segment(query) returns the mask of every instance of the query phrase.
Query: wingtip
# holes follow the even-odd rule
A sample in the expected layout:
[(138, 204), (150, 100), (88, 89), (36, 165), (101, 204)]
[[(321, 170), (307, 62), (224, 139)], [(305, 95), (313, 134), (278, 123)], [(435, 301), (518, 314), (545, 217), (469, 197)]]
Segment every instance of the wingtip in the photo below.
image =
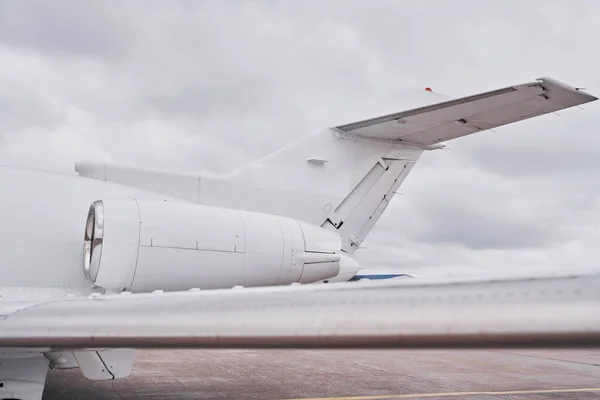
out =
[(535, 79), (543, 84), (549, 84), (567, 92), (572, 92), (584, 97), (585, 101), (582, 103), (590, 102), (598, 100), (599, 98), (586, 92), (585, 88), (572, 86), (551, 77), (546, 76)]

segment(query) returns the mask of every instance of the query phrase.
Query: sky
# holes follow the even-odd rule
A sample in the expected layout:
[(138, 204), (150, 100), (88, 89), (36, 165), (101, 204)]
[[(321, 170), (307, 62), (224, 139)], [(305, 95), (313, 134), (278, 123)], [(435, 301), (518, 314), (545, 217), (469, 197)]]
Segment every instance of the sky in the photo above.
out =
[[(429, 88), (455, 98), (550, 76), (600, 96), (600, 56), (595, 42), (600, 35), (600, 2), (591, 0), (487, 1), (476, 0), (362, 1), (339, 0), (265, 1), (44, 1), (0, 2), (0, 163), (72, 173), (75, 160), (105, 161), (158, 169), (216, 174), (231, 172), (303, 136), (366, 117), (364, 110), (402, 111), (393, 107), (411, 89)], [(600, 257), (600, 101), (448, 142), (449, 150), (425, 152), (356, 257), (364, 267), (391, 267), (417, 275), (429, 271), (447, 274), (591, 268)]]

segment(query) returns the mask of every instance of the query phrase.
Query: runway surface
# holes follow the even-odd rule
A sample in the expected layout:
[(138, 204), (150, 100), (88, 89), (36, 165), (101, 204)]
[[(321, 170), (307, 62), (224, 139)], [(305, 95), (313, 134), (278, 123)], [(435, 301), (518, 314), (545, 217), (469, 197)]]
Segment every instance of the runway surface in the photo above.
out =
[(307, 399), (331, 400), (436, 399), (440, 400), (455, 399), (479, 400), (488, 399), (534, 400), (553, 399), (600, 399), (600, 350), (421, 350), (417, 351), (397, 350), (356, 351), (340, 350), (174, 350), (139, 351), (131, 376), (125, 379), (105, 382), (89, 381), (82, 377), (78, 370), (51, 371), (48, 376), (44, 400), (80, 399), (166, 399), (170, 400), (213, 399)]

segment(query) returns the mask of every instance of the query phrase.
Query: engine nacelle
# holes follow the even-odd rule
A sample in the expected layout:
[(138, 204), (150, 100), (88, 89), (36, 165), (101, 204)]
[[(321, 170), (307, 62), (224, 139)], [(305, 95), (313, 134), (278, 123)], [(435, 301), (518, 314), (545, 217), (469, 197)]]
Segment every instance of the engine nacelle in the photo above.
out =
[(190, 203), (127, 199), (121, 200), (95, 201), (91, 206), (87, 218), (84, 246), (84, 274), (94, 285), (113, 291), (147, 292), (154, 290), (173, 290), (229, 288), (238, 285), (246, 287), (289, 284), (294, 282), (309, 283), (336, 276), (339, 271), (341, 241), (338, 234), (306, 223), (279, 216), (205, 206)]

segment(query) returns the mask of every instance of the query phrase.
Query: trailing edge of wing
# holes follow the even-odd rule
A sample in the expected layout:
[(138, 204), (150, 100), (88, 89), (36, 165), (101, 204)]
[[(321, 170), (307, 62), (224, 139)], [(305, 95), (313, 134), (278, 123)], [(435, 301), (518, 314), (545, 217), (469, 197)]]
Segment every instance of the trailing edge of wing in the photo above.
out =
[(94, 297), (47, 300), (19, 307), (17, 303), (0, 302), (0, 346), (49, 347), (59, 348), (143, 347), (262, 348), (295, 347), (321, 348), (326, 347), (362, 348), (381, 347), (448, 347), (545, 346), (575, 347), (600, 344), (600, 274), (568, 277), (461, 282), (417, 283), (413, 281), (362, 282), (294, 287), (221, 290), (199, 292), (107, 295)]
[(442, 102), (396, 113), (336, 127), (339, 132), (375, 139), (405, 141), (409, 143), (426, 146), (453, 139), (477, 132), (501, 126), (597, 100), (597, 97), (548, 77), (528, 83), (512, 86), (475, 95)]

